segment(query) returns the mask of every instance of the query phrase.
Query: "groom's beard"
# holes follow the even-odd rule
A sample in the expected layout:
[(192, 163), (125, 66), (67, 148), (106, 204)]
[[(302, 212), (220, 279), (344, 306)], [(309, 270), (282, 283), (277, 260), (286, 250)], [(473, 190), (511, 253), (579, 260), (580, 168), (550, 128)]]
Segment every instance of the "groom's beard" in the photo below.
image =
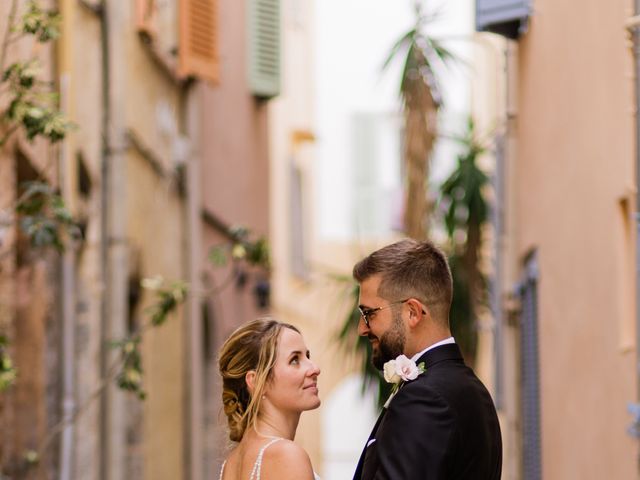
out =
[(379, 340), (377, 349), (373, 349), (372, 356), (372, 363), (378, 370), (382, 370), (385, 362), (394, 359), (399, 355), (403, 354), (406, 337), (404, 326), (400, 312), (394, 312), (393, 322), (391, 328), (382, 335)]

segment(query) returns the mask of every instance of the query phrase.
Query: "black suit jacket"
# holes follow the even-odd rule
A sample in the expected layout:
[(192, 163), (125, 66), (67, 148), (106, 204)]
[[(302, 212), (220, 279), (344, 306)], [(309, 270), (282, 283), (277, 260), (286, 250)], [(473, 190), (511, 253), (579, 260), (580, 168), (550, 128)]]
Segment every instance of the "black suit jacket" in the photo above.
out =
[(383, 410), (362, 453), (353, 480), (497, 480), (501, 478), (502, 458), (502, 446), (500, 429), (494, 404), (487, 390), (470, 368), (465, 365), (458, 346), (454, 344), (447, 344), (433, 349), (424, 354), (416, 363), (425, 362), (426, 371), (415, 380), (404, 384), (391, 401), (388, 408)]

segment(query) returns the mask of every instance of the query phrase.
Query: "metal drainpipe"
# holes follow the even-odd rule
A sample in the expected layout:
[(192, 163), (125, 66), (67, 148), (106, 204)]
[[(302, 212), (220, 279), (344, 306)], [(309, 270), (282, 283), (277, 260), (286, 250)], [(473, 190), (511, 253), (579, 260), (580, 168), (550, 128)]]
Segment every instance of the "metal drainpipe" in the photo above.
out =
[[(635, 107), (636, 149), (636, 209), (635, 213), (636, 227), (636, 293), (635, 297), (636, 305), (636, 399), (637, 404), (630, 404), (628, 408), (630, 413), (634, 416), (634, 422), (627, 431), (633, 436), (640, 439), (640, 31), (640, 0), (634, 0), (634, 16), (627, 20), (625, 26), (632, 37), (632, 41), (634, 57)], [(640, 453), (637, 459), (640, 465)]]
[(203, 446), (203, 402), (204, 398), (203, 389), (204, 374), (203, 367), (202, 316), (200, 302), (201, 289), (200, 282), (202, 255), (201, 241), (202, 237), (201, 223), (200, 162), (201, 148), (200, 123), (201, 85), (192, 83), (183, 94), (185, 109), (186, 132), (191, 143), (191, 148), (186, 167), (187, 181), (186, 198), (187, 236), (186, 248), (187, 270), (190, 287), (186, 310), (188, 325), (186, 331), (189, 356), (187, 360), (189, 384), (187, 395), (189, 399), (187, 428), (189, 441), (188, 448), (188, 475), (191, 480), (200, 480), (204, 479)]
[[(75, 388), (75, 327), (76, 323), (75, 310), (76, 299), (75, 290), (76, 281), (75, 274), (76, 257), (74, 244), (69, 244), (62, 257), (61, 283), (62, 287), (61, 304), (62, 324), (61, 328), (62, 386), (62, 418), (69, 420), (72, 416), (76, 407)], [(71, 69), (73, 6), (70, 0), (60, 0), (59, 5), (62, 15), (62, 36), (58, 45), (57, 53), (60, 95), (60, 109), (73, 119), (73, 91)], [(62, 143), (59, 153), (60, 188), (67, 206), (73, 213), (77, 213), (75, 192), (76, 176), (74, 170), (72, 140), (67, 137)], [(74, 427), (71, 422), (62, 430), (59, 457), (59, 480), (69, 480), (73, 479), (74, 443)]]
[(503, 75), (504, 79), (504, 111), (497, 110), (497, 115), (505, 114), (503, 118), (498, 117), (499, 121), (504, 121), (504, 131), (496, 136), (495, 170), (494, 187), (496, 203), (492, 218), (495, 238), (494, 253), (494, 279), (492, 295), (493, 311), (495, 317), (494, 322), (494, 370), (495, 374), (494, 385), (496, 408), (501, 409), (505, 408), (504, 375), (504, 307), (502, 300), (503, 296), (504, 241), (505, 195), (505, 183), (508, 154), (508, 144), (511, 132), (510, 127), (510, 110), (509, 69), (510, 55), (508, 43), (500, 52), (504, 59)]
[(502, 285), (503, 225), (504, 197), (504, 165), (507, 133), (497, 135), (496, 141), (494, 187), (496, 203), (492, 213), (492, 220), (495, 238), (494, 251), (494, 276), (491, 288), (491, 299), (494, 318), (494, 400), (498, 409), (502, 409), (504, 405), (503, 356), (503, 320)]
[[(102, 110), (101, 135), (102, 139), (101, 164), (100, 238), (100, 265), (102, 292), (100, 307), (100, 378), (104, 378), (107, 374), (108, 368), (108, 349), (105, 341), (108, 337), (108, 300), (110, 291), (108, 277), (108, 244), (109, 234), (108, 230), (110, 177), (109, 158), (110, 147), (108, 133), (111, 115), (109, 97), (109, 58), (110, 52), (108, 38), (108, 22), (106, 12), (106, 0), (102, 0), (100, 10), (101, 64), (102, 90), (101, 94)], [(107, 447), (104, 434), (107, 430), (108, 416), (107, 417), (108, 399), (107, 392), (103, 391), (100, 397), (99, 420), (100, 443), (98, 476), (100, 480), (106, 480), (107, 460)]]
[[(102, 0), (99, 11), (100, 17), (102, 63), (102, 150), (101, 173), (102, 178), (101, 203), (101, 239), (100, 256), (103, 291), (101, 302), (100, 338), (101, 342), (100, 361), (100, 378), (106, 378), (109, 373), (109, 367), (117, 355), (108, 346), (108, 340), (122, 338), (125, 334), (124, 328), (127, 311), (127, 248), (126, 239), (125, 198), (124, 125), (123, 110), (113, 105), (125, 105), (124, 74), (120, 65), (124, 39), (117, 27), (123, 27), (124, 9), (128, 8), (126, 2)], [(123, 393), (110, 383), (101, 394), (99, 426), (100, 437), (99, 467), (98, 472), (100, 480), (118, 480), (124, 477), (124, 464), (125, 434)]]
[[(103, 379), (108, 373), (109, 367), (117, 357), (117, 353), (108, 348), (108, 340), (123, 338), (126, 333), (128, 264), (128, 248), (126, 238), (126, 156), (125, 117), (126, 94), (125, 45), (125, 34), (128, 3), (117, 0), (103, 0), (101, 4), (101, 29), (103, 80), (103, 154), (102, 159), (103, 183), (103, 221), (101, 258), (105, 285), (101, 308), (102, 317), (101, 328), (101, 373)], [(125, 414), (124, 393), (111, 383), (103, 391), (100, 416), (101, 443), (100, 480), (119, 480), (124, 478), (124, 460), (126, 444), (125, 431)]]
[[(635, 104), (636, 126), (636, 219), (636, 307), (636, 363), (637, 387), (637, 400), (640, 401), (640, 38), (639, 36), (638, 23), (632, 31), (635, 57)], [(634, 0), (634, 13), (636, 20), (640, 15), (640, 0)]]
[(626, 28), (632, 36), (634, 59), (635, 103), (636, 153), (636, 209), (635, 213), (636, 225), (636, 321), (636, 375), (637, 379), (636, 392), (636, 397), (640, 402), (640, 30), (640, 0), (634, 0), (634, 16), (626, 21)]
[[(75, 290), (76, 281), (75, 274), (76, 257), (74, 244), (69, 244), (66, 248), (62, 258), (62, 372), (63, 393), (62, 404), (63, 416), (66, 420), (71, 418), (75, 409), (75, 371), (74, 367), (75, 359), (75, 305), (76, 301)], [(73, 424), (68, 424), (62, 432), (60, 454), (60, 480), (71, 480), (73, 468), (74, 434)], [(69, 147), (66, 140), (60, 150), (60, 180), (65, 201), (72, 212), (76, 211), (73, 204), (72, 162)], [(61, 81), (61, 103), (69, 103), (67, 99), (69, 88), (69, 75), (64, 72)]]

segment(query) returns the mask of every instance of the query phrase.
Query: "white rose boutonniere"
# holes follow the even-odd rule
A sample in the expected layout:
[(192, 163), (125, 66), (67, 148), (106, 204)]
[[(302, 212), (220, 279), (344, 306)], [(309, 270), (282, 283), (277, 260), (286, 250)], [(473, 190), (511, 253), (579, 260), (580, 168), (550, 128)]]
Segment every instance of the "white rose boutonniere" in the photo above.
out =
[(384, 377), (387, 382), (394, 384), (390, 395), (384, 405), (385, 408), (387, 408), (391, 400), (404, 382), (414, 380), (425, 371), (425, 366), (423, 362), (417, 365), (415, 362), (404, 355), (399, 355), (396, 359), (385, 362), (383, 369)]

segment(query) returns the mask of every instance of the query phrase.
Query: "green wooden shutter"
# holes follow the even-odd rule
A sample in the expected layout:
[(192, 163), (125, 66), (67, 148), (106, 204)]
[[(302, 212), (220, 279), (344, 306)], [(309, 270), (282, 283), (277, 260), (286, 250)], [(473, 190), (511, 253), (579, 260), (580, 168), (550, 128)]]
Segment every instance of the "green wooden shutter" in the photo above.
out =
[(280, 41), (280, 0), (248, 0), (248, 29), (249, 87), (252, 93), (258, 97), (269, 98), (276, 96), (280, 93), (281, 50)]

